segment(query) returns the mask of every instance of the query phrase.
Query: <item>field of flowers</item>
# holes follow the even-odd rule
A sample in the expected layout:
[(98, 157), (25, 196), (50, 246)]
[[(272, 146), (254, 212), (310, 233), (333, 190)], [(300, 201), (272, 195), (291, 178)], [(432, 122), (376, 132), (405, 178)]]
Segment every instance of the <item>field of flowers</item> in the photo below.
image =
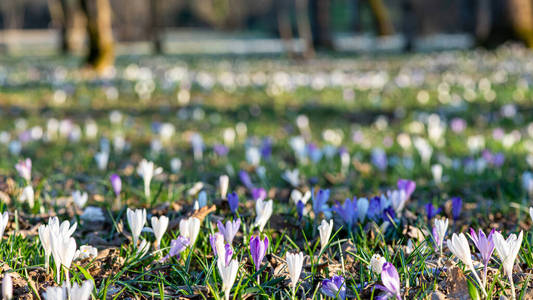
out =
[(493, 51), (443, 52), (400, 56), (322, 57), (310, 62), (289, 61), (274, 57), (174, 57), (122, 56), (107, 79), (93, 79), (74, 58), (34, 57), (0, 58), (0, 272), (3, 299), (466, 299), (533, 299), (533, 234), (532, 230), (533, 160), (533, 54), (513, 45)]

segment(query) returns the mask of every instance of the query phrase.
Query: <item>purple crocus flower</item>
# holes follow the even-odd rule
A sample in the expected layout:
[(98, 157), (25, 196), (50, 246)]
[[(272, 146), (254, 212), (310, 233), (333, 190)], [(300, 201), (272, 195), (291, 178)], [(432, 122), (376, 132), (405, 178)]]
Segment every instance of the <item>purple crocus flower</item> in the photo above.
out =
[(406, 197), (408, 200), (416, 188), (416, 184), (414, 181), (403, 179), (399, 179), (397, 183), (397, 185), (398, 189), (406, 191), (405, 192)]
[(209, 235), (209, 238), (210, 244), (212, 248), (214, 254), (216, 257), (218, 253), (217, 248), (217, 240), (218, 238), (222, 239), (224, 238), (222, 233), (218, 232), (217, 233)]
[(267, 137), (263, 139), (261, 148), (260, 153), (261, 151), (261, 155), (264, 160), (268, 160), (270, 158), (272, 151), (272, 139), (269, 137)]
[(428, 203), (424, 206), (426, 211), (428, 220), (430, 220), (440, 213), (441, 212), (441, 208), (436, 208), (432, 203)]
[(347, 198), (344, 203), (345, 204), (341, 205), (337, 202), (333, 209), (343, 220), (346, 224), (348, 228), (351, 228), (354, 222), (357, 218), (357, 202), (355, 197), (352, 201), (348, 198)]
[(20, 176), (26, 180), (28, 182), (32, 181), (31, 180), (31, 179), (32, 162), (30, 158), (26, 158), (25, 160), (20, 160), (15, 166), (16, 169)]
[(230, 244), (226, 244), (225, 247), (225, 264), (227, 267), (230, 263), (233, 255), (233, 250)]
[(484, 266), (484, 271), (482, 275), (483, 283), (483, 288), (485, 288), (487, 280), (487, 270), (488, 264), (493, 253), (495, 248), (494, 240), (493, 239), (493, 235), (495, 231), (493, 228), (487, 237), (480, 228), (477, 235), (475, 230), (471, 228), (470, 231), (470, 236), (472, 240), (476, 246), (481, 255)]
[(382, 215), (383, 209), (384, 208), (382, 204), (381, 197), (377, 196), (374, 197), (369, 200), (370, 203), (369, 208), (367, 214), (368, 218), (375, 220), (379, 219)]
[(122, 186), (121, 179), (118, 174), (113, 174), (110, 176), (110, 180), (112, 188), (117, 198), (120, 194)]
[(387, 168), (388, 162), (387, 156), (384, 150), (380, 148), (374, 148), (372, 151), (371, 155), (371, 159), (372, 163), (378, 170), (383, 171)]
[(299, 220), (301, 220), (303, 216), (304, 212), (305, 204), (303, 201), (299, 200), (296, 206), (297, 208), (297, 212)]
[(462, 208), (462, 199), (459, 197), (454, 197), (450, 200), (452, 200), (452, 216), (454, 220), (457, 220), (459, 218)]
[(395, 219), (396, 215), (395, 211), (394, 210), (391, 206), (384, 208), (383, 210), (381, 218), (386, 221), (393, 220)]
[(318, 216), (321, 212), (325, 214), (328, 214), (330, 209), (329, 208), (327, 204), (327, 202), (330, 196), (330, 192), (329, 188), (324, 190), (320, 189), (316, 192), (312, 193), (312, 197), (313, 211), (315, 212), (315, 216)]
[(344, 278), (341, 276), (334, 275), (331, 279), (326, 279), (322, 281), (322, 291), (326, 296), (331, 297), (335, 299), (345, 299), (346, 297), (346, 287), (344, 283)]
[(252, 192), (252, 198), (256, 201), (259, 199), (266, 199), (267, 195), (266, 190), (263, 188), (252, 188), (251, 194)]
[(217, 226), (219, 230), (220, 233), (224, 236), (224, 240), (229, 244), (231, 245), (234, 238), (236, 234), (239, 230), (241, 223), (241, 221), (242, 220), (238, 219), (233, 221), (228, 221), (226, 222), (226, 226), (220, 221), (217, 222)]
[(213, 149), (216, 154), (217, 155), (222, 157), (227, 155), (229, 151), (228, 147), (222, 144), (215, 144), (213, 147)]
[(241, 181), (244, 185), (246, 188), (251, 189), (253, 188), (253, 185), (251, 179), (249, 175), (246, 171), (242, 170), (239, 173), (239, 177)]
[(495, 248), (495, 245), (493, 239), (493, 235), (495, 231), (493, 228), (487, 237), (484, 232), (480, 228), (477, 234), (474, 229), (470, 228), (470, 234), (471, 238), (481, 255), (484, 264), (487, 265), (491, 257)]
[(505, 155), (503, 153), (499, 152), (493, 155), (492, 164), (496, 167), (500, 167), (504, 164), (505, 160)]
[(238, 210), (239, 202), (239, 198), (236, 192), (233, 192), (227, 195), (227, 200), (229, 204), (231, 212), (234, 213)]
[(313, 163), (318, 163), (321, 159), (323, 154), (321, 150), (313, 143), (309, 143), (307, 146), (307, 152), (309, 157)]
[(386, 262), (382, 267), (382, 271), (381, 275), (382, 283), (384, 285), (376, 285), (376, 288), (386, 292), (375, 299), (381, 300), (385, 300), (391, 297), (398, 299), (396, 300), (401, 300), (400, 289), (400, 284), (399, 275), (395, 267), (390, 262)]
[(458, 133), (459, 133), (465, 130), (467, 125), (466, 121), (463, 119), (459, 118), (455, 118), (453, 119), (452, 120), (450, 126), (453, 132)]
[(250, 240), (250, 250), (256, 269), (257, 272), (260, 268), (261, 263), (266, 253), (268, 247), (268, 243), (269, 243), (268, 237), (265, 237), (263, 241), (260, 240), (259, 236), (252, 236)]
[(184, 251), (189, 244), (189, 239), (182, 236), (179, 236), (178, 238), (171, 241), (170, 250), (168, 255), (164, 257), (161, 261), (164, 262), (168, 260), (168, 259), (172, 257), (177, 257), (179, 260), (179, 257), (180, 253)]

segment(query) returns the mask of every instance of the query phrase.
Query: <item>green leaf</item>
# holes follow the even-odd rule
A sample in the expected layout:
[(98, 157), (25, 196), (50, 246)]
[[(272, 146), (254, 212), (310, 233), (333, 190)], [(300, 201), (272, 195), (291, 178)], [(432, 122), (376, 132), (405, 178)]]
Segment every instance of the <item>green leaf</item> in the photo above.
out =
[(472, 300), (481, 300), (480, 295), (476, 286), (470, 281), (468, 281), (468, 288), (469, 294)]

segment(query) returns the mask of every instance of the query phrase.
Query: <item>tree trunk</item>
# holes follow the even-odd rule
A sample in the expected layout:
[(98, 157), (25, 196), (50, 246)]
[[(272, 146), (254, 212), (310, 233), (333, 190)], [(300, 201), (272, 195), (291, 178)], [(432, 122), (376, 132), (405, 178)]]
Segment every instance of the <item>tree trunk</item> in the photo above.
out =
[(315, 47), (318, 47), (333, 50), (334, 46), (333, 40), (331, 35), (330, 22), (330, 0), (311, 0), (312, 10), (311, 8), (312, 13), (311, 13), (313, 21), (313, 43)]
[(294, 42), (293, 38), (292, 29), (289, 11), (289, 2), (284, 0), (278, 0), (274, 3), (276, 4), (275, 10), (276, 8), (278, 31), (286, 52), (287, 52), (290, 58), (292, 58), (295, 56), (295, 52), (293, 48), (293, 42)]
[(87, 29), (89, 44), (89, 51), (86, 61), (89, 66), (93, 67), (96, 71), (100, 73), (104, 72), (114, 64), (114, 49), (111, 18), (111, 9), (109, 0), (81, 0), (81, 6), (83, 11), (87, 18)]
[(153, 46), (153, 51), (155, 54), (159, 54), (163, 53), (163, 48), (161, 36), (160, 31), (160, 10), (161, 0), (148, 0), (150, 4), (150, 27), (149, 34), (152, 40)]
[(74, 27), (75, 9), (71, 6), (73, 5), (72, 1), (66, 0), (60, 0), (61, 14), (62, 17), (59, 26), (60, 26), (61, 52), (64, 54), (72, 53), (75, 49)]
[(476, 10), (475, 34), (477, 43), (481, 44), (485, 43), (489, 36), (491, 31), (491, 13), (490, 0), (478, 0)]
[(533, 48), (533, 4), (531, 0), (508, 0), (510, 18), (513, 29), (516, 35), (520, 40), (524, 41), (529, 48)]
[(382, 0), (369, 0), (370, 8), (374, 17), (378, 31), (378, 35), (383, 36), (390, 35), (394, 34), (394, 30), (387, 8), (384, 4)]
[(303, 40), (304, 44), (303, 57), (308, 59), (314, 57), (315, 53), (314, 48), (314, 39), (311, 28), (309, 17), (309, 4), (308, 0), (295, 0), (295, 4), (297, 23), (298, 34), (300, 39)]

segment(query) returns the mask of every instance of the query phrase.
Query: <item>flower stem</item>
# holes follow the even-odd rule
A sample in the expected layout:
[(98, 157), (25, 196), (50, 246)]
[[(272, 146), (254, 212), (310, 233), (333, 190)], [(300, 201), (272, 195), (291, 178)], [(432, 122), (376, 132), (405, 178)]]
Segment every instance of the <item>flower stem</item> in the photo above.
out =
[(60, 271), (61, 265), (56, 264), (56, 280), (59, 285), (60, 283)]
[(480, 286), (482, 291), (485, 298), (487, 298), (487, 294), (481, 280), (478, 275), (473, 265), (471, 265), (470, 268), (475, 278)]
[(230, 296), (230, 289), (226, 289), (225, 292), (225, 300), (229, 300)]
[(487, 280), (487, 275), (488, 263), (485, 263), (484, 266), (483, 280), (483, 286), (484, 290), (486, 288)]
[(512, 299), (515, 300), (516, 300), (516, 295), (515, 291), (514, 282), (512, 276), (512, 274), (508, 274), (509, 279), (511, 287)]

